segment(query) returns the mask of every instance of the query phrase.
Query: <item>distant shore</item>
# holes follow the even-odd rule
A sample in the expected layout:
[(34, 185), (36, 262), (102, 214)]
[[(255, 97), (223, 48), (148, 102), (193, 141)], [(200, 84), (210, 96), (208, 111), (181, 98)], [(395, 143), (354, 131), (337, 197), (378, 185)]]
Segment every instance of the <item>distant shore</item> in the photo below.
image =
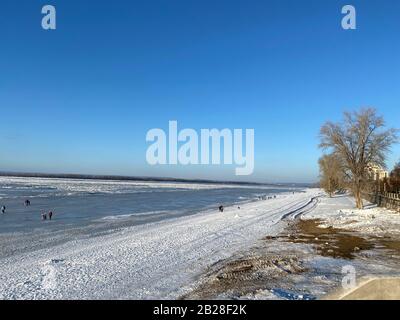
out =
[(280, 187), (284, 186), (297, 187), (314, 187), (316, 183), (264, 183), (244, 181), (232, 181), (200, 179), (189, 179), (166, 177), (152, 177), (134, 176), (112, 175), (75, 174), (73, 173), (45, 173), (23, 172), (0, 172), (0, 177), (23, 177), (46, 178), (61, 178), (73, 179), (96, 180), (125, 181), (134, 181), (157, 182), (191, 183), (206, 184), (222, 184), (243, 185), (266, 186), (275, 186)]

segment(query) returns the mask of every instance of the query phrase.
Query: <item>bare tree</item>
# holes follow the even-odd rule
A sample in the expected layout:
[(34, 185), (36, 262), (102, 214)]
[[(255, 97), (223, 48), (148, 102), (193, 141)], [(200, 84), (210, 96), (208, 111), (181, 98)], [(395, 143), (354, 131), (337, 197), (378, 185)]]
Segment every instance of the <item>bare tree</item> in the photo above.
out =
[(398, 163), (397, 163), (392, 171), (391, 170), (389, 181), (389, 185), (392, 192), (399, 192), (400, 190), (400, 162)]
[(339, 123), (328, 122), (321, 127), (320, 136), (321, 140), (320, 147), (325, 150), (328, 149), (342, 161), (344, 171), (350, 181), (350, 186), (355, 198), (357, 208), (363, 209), (362, 193), (363, 185), (366, 180), (367, 167), (371, 164), (377, 164), (384, 168), (386, 167), (385, 162), (387, 154), (390, 150), (390, 148), (397, 140), (397, 129), (392, 129), (384, 130), (385, 124), (383, 117), (377, 115), (376, 110), (372, 108), (368, 108), (355, 112), (345, 112), (343, 121)]
[(321, 179), (320, 182), (320, 186), (328, 193), (330, 197), (336, 192), (344, 188), (344, 177), (342, 165), (340, 160), (337, 156), (333, 154), (328, 154), (330, 155), (325, 155), (319, 159), (320, 175)]

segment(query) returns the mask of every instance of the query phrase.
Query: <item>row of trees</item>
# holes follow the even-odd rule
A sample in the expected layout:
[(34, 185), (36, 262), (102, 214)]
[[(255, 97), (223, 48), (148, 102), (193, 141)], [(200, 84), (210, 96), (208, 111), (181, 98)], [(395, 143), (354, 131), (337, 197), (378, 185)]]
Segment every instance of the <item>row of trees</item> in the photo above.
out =
[[(385, 129), (385, 122), (382, 116), (377, 115), (376, 109), (368, 108), (353, 112), (345, 112), (342, 122), (337, 123), (327, 122), (321, 127), (320, 134), (320, 143), (319, 147), (326, 153), (319, 161), (321, 178), (321, 185), (331, 197), (336, 191), (347, 189), (351, 190), (355, 198), (357, 208), (363, 209), (362, 192), (366, 190), (371, 182), (370, 176), (367, 171), (372, 163), (385, 169), (386, 158), (392, 145), (398, 141), (398, 130), (393, 128)], [(393, 177), (398, 177), (397, 174), (400, 174), (400, 165), (394, 170)]]

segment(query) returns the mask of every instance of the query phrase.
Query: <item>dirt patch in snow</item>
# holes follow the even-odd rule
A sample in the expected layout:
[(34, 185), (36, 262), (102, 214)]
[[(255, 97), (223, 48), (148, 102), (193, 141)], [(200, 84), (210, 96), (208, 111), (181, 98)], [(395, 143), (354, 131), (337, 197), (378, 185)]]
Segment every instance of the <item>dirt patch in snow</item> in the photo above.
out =
[[(324, 285), (319, 279), (326, 276), (330, 277), (339, 271), (331, 269), (331, 276), (318, 268), (309, 268), (310, 254), (303, 251), (304, 245), (311, 245), (311, 259), (322, 257), (339, 261), (357, 260), (368, 250), (374, 250), (380, 255), (393, 261), (400, 258), (400, 239), (384, 237), (374, 237), (362, 235), (348, 230), (331, 227), (321, 227), (322, 221), (318, 219), (310, 220), (303, 220), (299, 219), (288, 225), (283, 232), (276, 236), (270, 236), (263, 238), (260, 244), (247, 252), (219, 262), (209, 268), (199, 282), (198, 287), (180, 298), (184, 299), (253, 298), (262, 292), (262, 297), (271, 298), (297, 299), (298, 297), (310, 299), (317, 298), (310, 293), (313, 290), (303, 290), (307, 287), (311, 288), (315, 285)], [(278, 253), (274, 248), (286, 243), (289, 249)], [(297, 286), (299, 282), (303, 282), (303, 288), (300, 292)], [(379, 260), (379, 255), (374, 258)], [(326, 286), (327, 291), (331, 289)]]
[(400, 254), (400, 238), (391, 236), (381, 237), (362, 234), (343, 229), (335, 228), (331, 226), (326, 228), (320, 225), (324, 222), (318, 219), (312, 220), (300, 220), (289, 229), (289, 234), (279, 238), (287, 242), (312, 244), (319, 255), (327, 257), (349, 259), (354, 259), (361, 251), (375, 249), (382, 249), (389, 250), (396, 254)]
[(394, 254), (400, 255), (400, 241), (399, 239), (389, 238), (376, 238), (376, 246), (381, 246), (386, 249), (393, 251)]
[(327, 257), (349, 259), (353, 259), (357, 253), (363, 250), (371, 250), (374, 246), (374, 242), (370, 240), (357, 235), (353, 232), (349, 232), (345, 230), (331, 227), (325, 228), (320, 227), (321, 221), (317, 219), (313, 220), (299, 220), (287, 229), (287, 233), (278, 236), (279, 240), (295, 243), (303, 243), (313, 245), (319, 255)]
[(224, 296), (235, 297), (240, 297), (252, 292), (260, 288), (265, 289), (274, 288), (279, 281), (281, 287), (284, 278), (292, 274), (298, 274), (306, 271), (306, 269), (302, 264), (297, 255), (288, 253), (284, 255), (276, 255), (266, 252), (261, 252), (259, 248), (256, 254), (242, 257), (238, 259), (230, 261), (222, 261), (211, 267), (203, 282), (197, 289), (182, 297), (182, 299), (213, 299)]

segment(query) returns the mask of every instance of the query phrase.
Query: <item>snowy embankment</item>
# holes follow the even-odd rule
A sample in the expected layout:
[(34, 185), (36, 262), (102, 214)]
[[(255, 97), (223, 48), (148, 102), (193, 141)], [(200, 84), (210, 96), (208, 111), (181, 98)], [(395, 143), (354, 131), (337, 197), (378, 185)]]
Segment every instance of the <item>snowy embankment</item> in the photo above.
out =
[(343, 280), (347, 273), (342, 270), (354, 270), (355, 283), (361, 283), (367, 278), (392, 278), (400, 276), (398, 267), (400, 259), (400, 241), (399, 236), (400, 214), (369, 205), (365, 210), (356, 210), (353, 198), (347, 195), (330, 198), (324, 195), (314, 201), (307, 209), (291, 215), (292, 218), (301, 217), (293, 221), (287, 221), (287, 227), (277, 236), (267, 236), (254, 243), (253, 247), (239, 252), (211, 267), (199, 280), (193, 291), (184, 296), (185, 299), (272, 299), (306, 300), (323, 298), (342, 287)]
[(358, 232), (362, 234), (366, 234), (381, 237), (393, 236), (397, 237), (400, 236), (400, 213), (366, 203), (364, 210), (355, 209), (355, 202), (353, 198), (349, 196), (337, 196), (333, 198), (325, 198), (323, 202), (319, 205), (319, 209), (311, 212), (304, 216), (305, 219), (321, 219), (322, 221), (321, 227), (327, 227), (331, 226), (337, 228)]
[(126, 228), (107, 235), (73, 241), (64, 244), (26, 253), (16, 254), (10, 257), (0, 259), (0, 299), (127, 299), (176, 298), (188, 291), (198, 276), (210, 265), (230, 256), (235, 252), (251, 247), (259, 239), (267, 234), (278, 234), (286, 224), (281, 222), (283, 218), (294, 217), (315, 207), (315, 201), (311, 200), (321, 192), (316, 189), (310, 189), (303, 193), (281, 195), (273, 199), (244, 204), (240, 209), (236, 206), (226, 208), (225, 212), (209, 211), (190, 216)]

